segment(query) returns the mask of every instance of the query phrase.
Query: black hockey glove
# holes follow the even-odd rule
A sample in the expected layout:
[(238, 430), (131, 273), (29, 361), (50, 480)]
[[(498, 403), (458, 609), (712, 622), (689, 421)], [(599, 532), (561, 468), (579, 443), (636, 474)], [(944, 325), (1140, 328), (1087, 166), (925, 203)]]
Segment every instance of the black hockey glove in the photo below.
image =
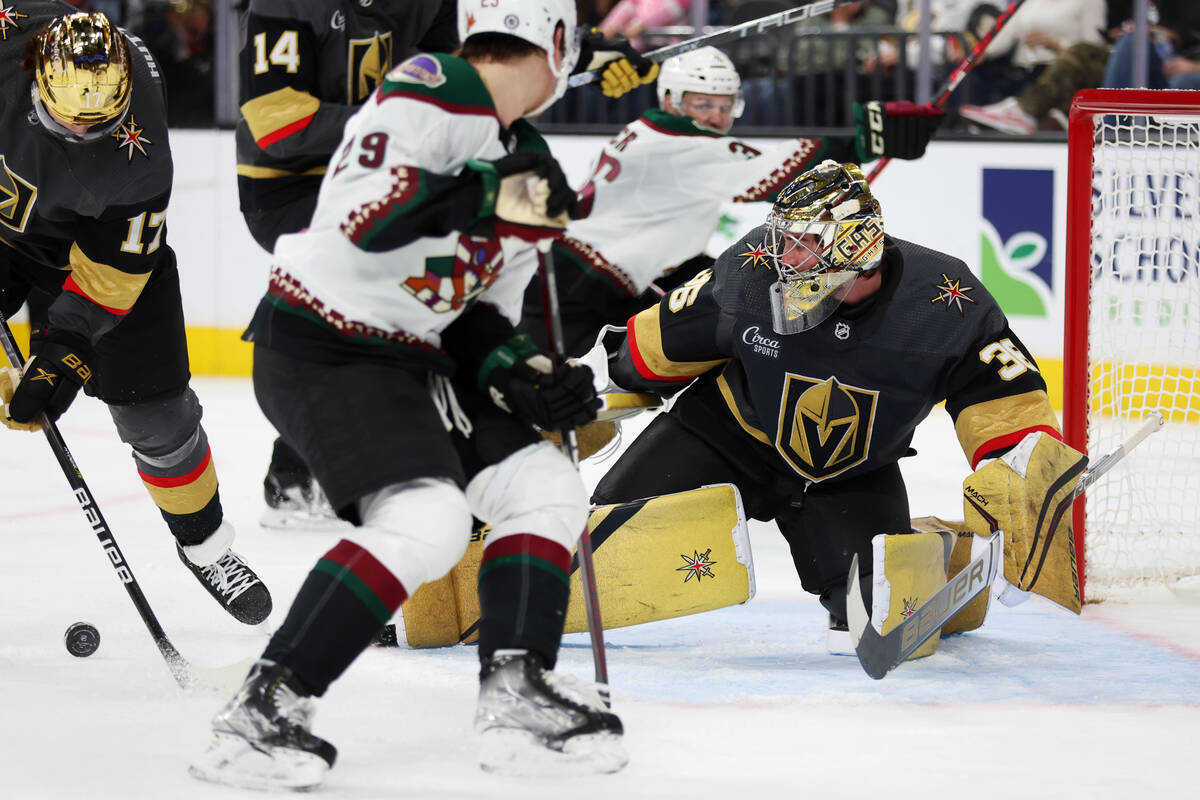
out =
[(539, 351), (527, 335), (521, 335), (492, 350), (485, 359), (479, 375), (480, 387), (498, 407), (545, 430), (562, 431), (578, 427), (594, 420), (600, 403), (595, 395), (592, 371), (587, 366), (570, 363), (553, 366), (547, 356)]
[(618, 98), (642, 85), (650, 84), (658, 78), (659, 65), (642, 55), (622, 36), (607, 38), (595, 28), (583, 35), (580, 45), (580, 54), (574, 74), (603, 68), (598, 88), (608, 98)]
[(922, 157), (928, 143), (945, 117), (944, 111), (929, 104), (917, 105), (908, 101), (889, 102), (871, 101), (865, 104), (854, 104), (856, 126), (856, 152), (860, 162), (870, 161), (883, 157), (909, 160)]
[(8, 406), (9, 416), (18, 423), (30, 423), (41, 413), (45, 413), (50, 421), (56, 421), (69, 406), (78, 392), (93, 377), (88, 363), (91, 359), (91, 349), (84, 337), (69, 332), (53, 331), (48, 334), (37, 355), (28, 363), (20, 381), (16, 386)]
[(557, 162), (549, 153), (517, 152), (493, 161), (470, 160), (466, 167), (480, 175), (483, 186), (483, 200), (475, 220), (493, 219), (496, 236), (514, 236), (530, 242), (562, 236), (569, 219), (578, 217), (579, 211), (578, 199)]

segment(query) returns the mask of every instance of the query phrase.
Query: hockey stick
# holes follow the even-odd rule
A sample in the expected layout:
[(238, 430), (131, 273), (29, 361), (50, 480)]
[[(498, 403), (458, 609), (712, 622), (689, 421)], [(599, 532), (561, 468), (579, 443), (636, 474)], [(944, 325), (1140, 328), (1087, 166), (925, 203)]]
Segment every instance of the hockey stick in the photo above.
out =
[[(979, 40), (968, 54), (954, 69), (931, 104), (935, 108), (941, 108), (949, 97), (957, 88), (998, 33), (1022, 4), (1025, 0), (1010, 0), (1005, 10), (1000, 14), (984, 37)], [(868, 176), (868, 182), (873, 181), (892, 159), (884, 156), (875, 164)]]
[[(132, 570), (119, 547), (102, 513), (54, 422), (49, 421), (43, 413), (38, 419), (54, 454), (91, 528), (94, 532), (174, 678), (181, 687), (187, 689), (193, 687), (197, 680), (189, 663), (172, 644), (152, 611)], [(0, 311), (0, 341), (9, 362), (16, 369), (24, 368), (24, 361), (4, 315)]]
[[(846, 4), (855, 0), (819, 0), (747, 22), (643, 53), (644, 57), (659, 63), (673, 56), (678, 55), (703, 47), (744, 38), (829, 13), (837, 6)], [(567, 87), (572, 88), (598, 82), (601, 78), (603, 68), (578, 73), (569, 77)]]
[[(986, 549), (925, 603), (886, 635), (881, 635), (871, 622), (862, 597), (857, 555), (852, 558), (847, 586), (847, 608), (848, 626), (860, 663), (867, 674), (874, 679), (879, 680), (901, 663), (993, 582), (1001, 568), (1003, 556), (1002, 531), (994, 530), (986, 540)], [(1094, 483), (1150, 434), (1158, 430), (1165, 422), (1160, 412), (1155, 411), (1117, 448), (1101, 457), (1081, 476), (1068, 501), (1068, 505), (1077, 499)]]
[[(602, 619), (600, 612), (591, 538), (586, 523), (579, 537), (577, 555), (594, 664), (595, 680), (606, 705), (611, 706), (608, 690), (608, 679)], [(538, 242), (538, 254), (543, 294), (543, 311), (556, 365), (565, 362), (566, 356), (552, 251), (552, 240), (544, 239)], [(578, 467), (578, 445), (576, 431), (572, 428), (565, 431), (562, 440), (564, 450), (574, 466)]]

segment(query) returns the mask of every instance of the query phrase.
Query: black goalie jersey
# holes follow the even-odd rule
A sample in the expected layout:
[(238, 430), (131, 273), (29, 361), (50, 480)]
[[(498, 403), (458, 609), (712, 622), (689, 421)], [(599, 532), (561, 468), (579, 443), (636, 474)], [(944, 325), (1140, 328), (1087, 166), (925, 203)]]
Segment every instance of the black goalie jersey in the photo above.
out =
[(887, 238), (880, 291), (857, 307), (842, 307), (821, 324), (803, 333), (781, 336), (773, 331), (767, 290), (776, 279), (763, 247), (764, 228), (758, 228), (724, 253), (715, 265), (630, 320), (627, 337), (612, 368), (612, 378), (622, 387), (667, 393), (700, 376), (672, 411), (681, 422), (737, 461), (769, 462), (779, 474), (807, 482), (836, 480), (870, 472), (906, 455), (915, 429), (937, 403), (945, 401), (962, 447), (973, 467), (989, 454), (1017, 443), (1028, 431), (1043, 430), (1060, 439), (1042, 375), (996, 303), (962, 261), (910, 242)]

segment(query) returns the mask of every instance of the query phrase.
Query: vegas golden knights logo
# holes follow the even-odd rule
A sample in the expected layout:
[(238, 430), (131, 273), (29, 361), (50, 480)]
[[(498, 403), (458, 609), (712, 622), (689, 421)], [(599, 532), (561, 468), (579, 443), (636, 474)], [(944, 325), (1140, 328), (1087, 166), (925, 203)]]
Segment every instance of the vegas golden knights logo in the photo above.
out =
[(811, 481), (819, 481), (833, 477), (863, 462), (868, 454), (879, 392), (866, 390), (840, 383), (833, 377), (822, 380), (787, 373), (781, 403), (776, 448), (797, 473)]
[(33, 208), (37, 193), (36, 187), (26, 181), (10, 169), (5, 162), (4, 156), (0, 154), (0, 223), (18, 232), (24, 231)]
[(365, 101), (391, 68), (393, 51), (393, 36), (390, 31), (365, 39), (353, 39), (349, 41), (347, 74), (348, 78), (347, 98), (351, 105), (358, 105)]

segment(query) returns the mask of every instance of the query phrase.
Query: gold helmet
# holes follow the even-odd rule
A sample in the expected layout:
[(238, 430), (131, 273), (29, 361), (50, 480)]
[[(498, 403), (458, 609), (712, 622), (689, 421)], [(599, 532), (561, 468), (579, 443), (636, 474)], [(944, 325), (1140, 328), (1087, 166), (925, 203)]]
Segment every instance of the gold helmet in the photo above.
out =
[[(54, 132), (76, 141), (91, 141), (107, 135), (123, 121), (129, 109), (132, 86), (132, 63), (128, 42), (120, 30), (100, 12), (60, 15), (35, 36), (33, 58), (34, 86), (32, 94), (35, 108), (43, 125)], [(88, 125), (86, 132), (71, 131), (64, 125)]]
[(766, 246), (780, 280), (771, 287), (775, 329), (781, 334), (801, 332), (817, 325), (831, 314), (849, 292), (859, 274), (877, 268), (881, 261), (884, 243), (884, 229), (880, 207), (858, 165), (827, 160), (797, 177), (780, 192), (766, 221)]

